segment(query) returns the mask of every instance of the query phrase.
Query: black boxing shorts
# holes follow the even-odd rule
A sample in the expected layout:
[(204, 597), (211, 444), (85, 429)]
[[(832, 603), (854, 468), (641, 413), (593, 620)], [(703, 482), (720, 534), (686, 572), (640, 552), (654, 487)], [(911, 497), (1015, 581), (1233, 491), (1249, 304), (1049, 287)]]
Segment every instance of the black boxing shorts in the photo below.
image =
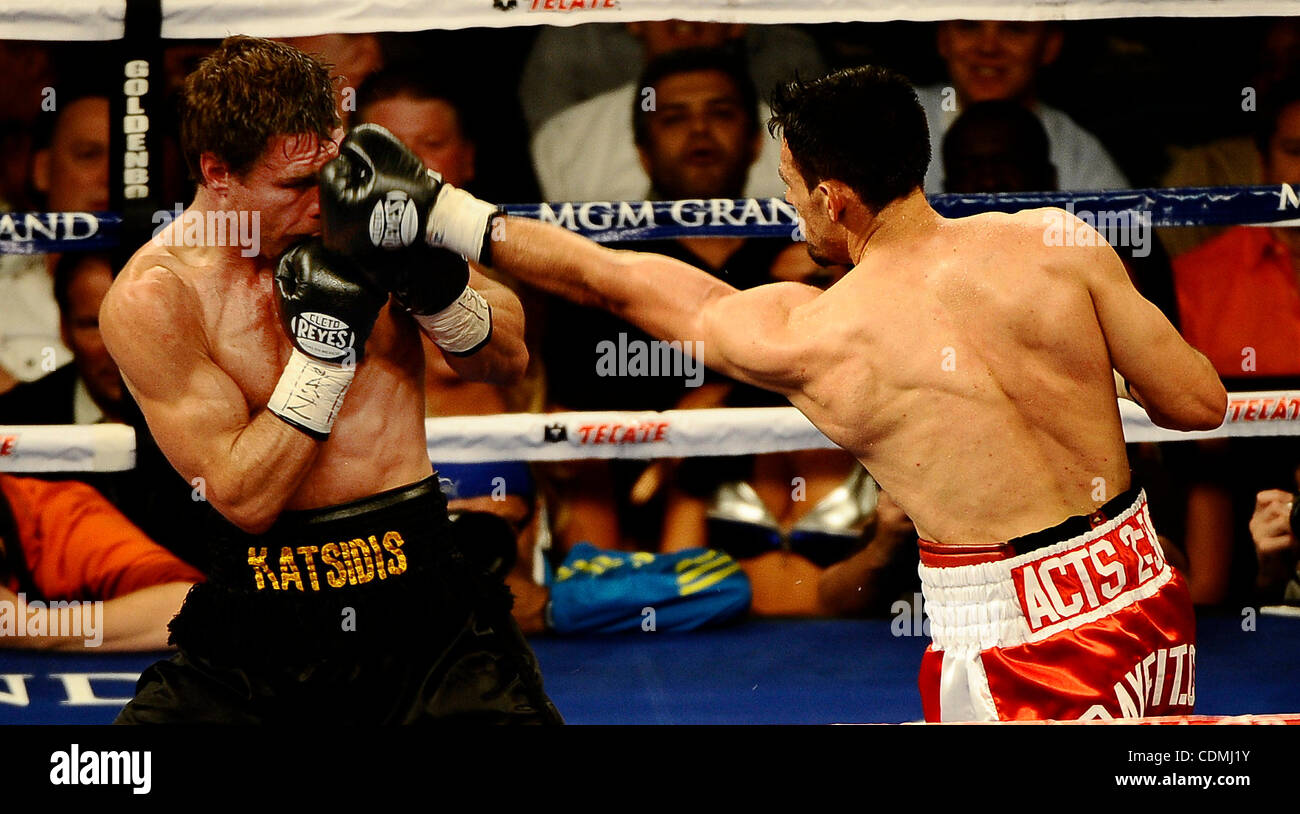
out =
[(170, 628), (177, 654), (146, 669), (137, 683), (136, 693), (114, 722), (125, 724), (160, 723), (563, 723), (544, 691), (535, 657), (510, 615), (509, 589), (466, 557), (452, 534), (445, 501), (434, 476), (420, 482), (345, 504), (307, 511), (285, 511), (267, 533), (251, 536), (225, 523), (212, 538), (210, 581), (194, 586)]

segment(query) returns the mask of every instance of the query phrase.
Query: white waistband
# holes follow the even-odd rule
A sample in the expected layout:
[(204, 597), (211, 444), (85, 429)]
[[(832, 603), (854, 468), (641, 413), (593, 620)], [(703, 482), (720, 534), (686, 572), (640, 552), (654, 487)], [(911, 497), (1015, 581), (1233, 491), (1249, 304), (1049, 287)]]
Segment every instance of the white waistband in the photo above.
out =
[[(950, 567), (918, 566), (935, 650), (983, 650), (993, 647), (1009, 647), (1046, 638), (1057, 632), (1091, 622), (1154, 593), (1172, 577), (1151, 524), (1145, 492), (1141, 491), (1131, 506), (1112, 519), (1086, 533), (1016, 557), (998, 561)], [(1097, 546), (1116, 548), (1106, 537), (1149, 538), (1150, 561), (1134, 548), (1137, 574), (1148, 574), (1135, 582), (1127, 573), (1115, 596), (1106, 597), (1090, 579), (1086, 597), (1082, 587), (1063, 603), (1051, 574), (1054, 570), (1067, 579), (1073, 578), (1061, 555), (1073, 555), (1075, 569), (1084, 570), (1083, 558)], [(1081, 608), (1072, 614), (1059, 612), (1077, 601)], [(1033, 618), (1027, 616), (1022, 591), (1028, 595)], [(1035, 597), (1048, 603), (1034, 605)], [(1021, 590), (1017, 586), (1017, 575), (1021, 580)]]

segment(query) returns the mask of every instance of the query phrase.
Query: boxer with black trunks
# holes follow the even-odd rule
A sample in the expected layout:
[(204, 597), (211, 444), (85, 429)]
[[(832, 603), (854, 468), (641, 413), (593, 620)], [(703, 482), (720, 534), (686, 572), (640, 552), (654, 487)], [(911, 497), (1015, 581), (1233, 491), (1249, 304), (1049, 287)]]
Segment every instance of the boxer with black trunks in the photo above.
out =
[(1226, 393), (1212, 367), (1133, 286), (1113, 249), (1087, 224), (1059, 208), (948, 219), (931, 209), (921, 187), (931, 152), (924, 114), (906, 80), (882, 69), (865, 66), (777, 89), (770, 126), (783, 137), (780, 171), (813, 259), (853, 268), (827, 291), (791, 282), (738, 291), (711, 275), (661, 255), (607, 250), (558, 226), (508, 217), (432, 177), (384, 131), (364, 126), (351, 132), (322, 176), (322, 207), (326, 244), (353, 252), (370, 239), (350, 224), (393, 191), (419, 208), (419, 236), (494, 266), (530, 284), (583, 303), (600, 305), (662, 339), (696, 342), (705, 363), (727, 376), (783, 394), (831, 439), (855, 455), (915, 523), (922, 545), (921, 571), (935, 636), (920, 677), (928, 720), (1114, 717), (1190, 712), (1194, 695), (1194, 617), (1184, 581), (1163, 560), (1140, 490), (1132, 490), (1116, 396), (1135, 399), (1159, 426), (1185, 430), (1217, 428), (1226, 414)]
[[(100, 309), (102, 334), (163, 453), (213, 511), (209, 581), (192, 590), (170, 629), (178, 654), (145, 670), (118, 723), (235, 722), (430, 723), (450, 722), (559, 723), (561, 718), (543, 691), (537, 663), (510, 616), (510, 593), (486, 572), (453, 529), (425, 447), (422, 330), (436, 343), (459, 376), (504, 384), (521, 376), (527, 361), (519, 300), (449, 252), (422, 245), (365, 258), (331, 253), (322, 246), (318, 170), (335, 155), (341, 133), (329, 67), (285, 44), (232, 36), (187, 77), (182, 98), (182, 147), (199, 188), (189, 209), (131, 257)], [(242, 225), (251, 220), (255, 242), (241, 242)], [(401, 233), (401, 217), (378, 222)]]

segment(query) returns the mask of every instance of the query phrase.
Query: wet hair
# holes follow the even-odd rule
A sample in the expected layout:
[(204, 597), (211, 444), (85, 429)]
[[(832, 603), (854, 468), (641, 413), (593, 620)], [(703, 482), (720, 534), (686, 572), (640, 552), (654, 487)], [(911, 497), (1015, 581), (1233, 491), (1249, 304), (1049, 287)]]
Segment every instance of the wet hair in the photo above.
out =
[(772, 114), (767, 127), (774, 137), (779, 130), (789, 149), (796, 168), (810, 188), (825, 180), (837, 180), (849, 186), (867, 207), (877, 210), (921, 187), (931, 155), (928, 127), (925, 114), (911, 85), (903, 77), (887, 69), (870, 65), (841, 70), (815, 80), (795, 80), (778, 86), (770, 102)]
[[(749, 117), (755, 132), (759, 126), (758, 95), (743, 58), (734, 47), (725, 46), (716, 48), (688, 48), (671, 51), (660, 55), (651, 60), (641, 74), (637, 87), (642, 89), (654, 87), (667, 77), (686, 73), (703, 72), (719, 72), (729, 77), (739, 96), (740, 106)], [(645, 145), (649, 138), (650, 120), (655, 110), (645, 110), (643, 93), (638, 92), (633, 105), (633, 130), (636, 145)]]
[(207, 151), (226, 163), (236, 175), (245, 172), (260, 158), (269, 140), (278, 135), (311, 134), (326, 140), (340, 124), (330, 72), (331, 66), (287, 44), (253, 37), (237, 36), (227, 38), (185, 80), (179, 101), (181, 148), (194, 181), (204, 183), (198, 159)]

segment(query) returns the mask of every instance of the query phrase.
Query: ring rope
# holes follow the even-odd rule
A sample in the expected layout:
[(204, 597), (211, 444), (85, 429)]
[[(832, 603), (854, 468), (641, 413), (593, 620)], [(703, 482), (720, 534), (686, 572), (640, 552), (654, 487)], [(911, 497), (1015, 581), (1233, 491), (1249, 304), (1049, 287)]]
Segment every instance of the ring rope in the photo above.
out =
[[(753, 454), (832, 448), (836, 446), (794, 407), (622, 412), (523, 413), (429, 418), (425, 421), (427, 450), (431, 461), (449, 463), (481, 462), (505, 460), (558, 461), (593, 459), (642, 459)], [(0, 426), (0, 472), (121, 471), (135, 467), (135, 430), (123, 424), (48, 426)], [(1225, 424), (1212, 431), (1180, 432), (1156, 427), (1136, 403), (1118, 402), (1126, 442), (1184, 441), (1207, 438), (1300, 435), (1300, 391), (1262, 391), (1230, 394)]]
[[(1300, 225), (1300, 195), (1290, 184), (1273, 185), (1166, 188), (1109, 191), (964, 194), (946, 193), (927, 196), (939, 214), (955, 218), (985, 212), (1015, 212), (1027, 208), (1056, 207), (1072, 213), (1104, 234), (1115, 229), (1215, 225)], [(555, 223), (599, 242), (633, 241), (687, 237), (767, 237), (796, 238), (798, 222), (793, 206), (776, 197), (669, 201), (600, 201), (515, 204), (502, 207), (509, 214)], [(108, 248), (118, 245), (123, 221), (117, 213), (22, 212), (0, 214), (0, 253), (25, 254)], [(154, 212), (155, 235), (176, 216), (176, 209)], [(1057, 224), (1045, 218), (1045, 231)]]
[[(949, 0), (911, 0), (905, 4), (878, 0), (819, 0), (815, 3), (784, 0), (651, 0), (624, 3), (619, 0), (305, 0), (285, 0), (271, 5), (262, 0), (168, 0), (162, 3), (161, 36), (167, 39), (218, 39), (235, 32), (265, 37), (384, 31), (456, 30), (472, 27), (508, 28), (538, 25), (567, 25), (677, 19), (731, 23), (792, 24), (945, 20), (954, 18), (1052, 21), (1141, 17), (1235, 17), (1286, 16), (1294, 13), (1294, 0), (1071, 0), (1018, 0), (1014, 3), (974, 0), (959, 4)], [(0, 16), (0, 39), (105, 40), (123, 36), (125, 0), (64, 0), (55, 6), (47, 0), (6, 0), (6, 14)]]

